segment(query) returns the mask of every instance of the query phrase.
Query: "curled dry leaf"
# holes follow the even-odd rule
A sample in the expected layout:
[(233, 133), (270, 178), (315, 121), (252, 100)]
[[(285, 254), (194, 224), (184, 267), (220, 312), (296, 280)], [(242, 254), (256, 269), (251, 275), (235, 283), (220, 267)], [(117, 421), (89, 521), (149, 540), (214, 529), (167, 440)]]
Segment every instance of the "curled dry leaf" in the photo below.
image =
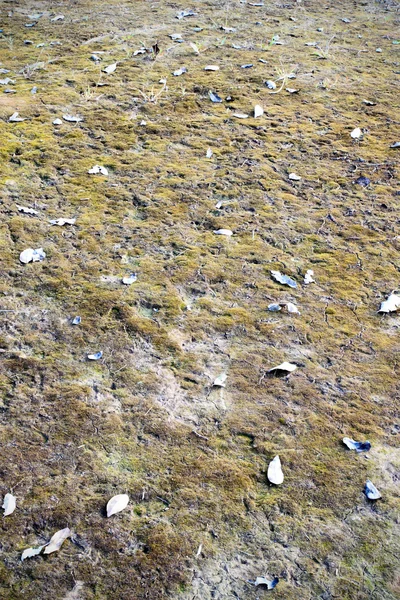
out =
[(107, 512), (107, 518), (115, 514), (120, 512), (126, 508), (129, 502), (129, 496), (126, 494), (118, 494), (110, 499), (107, 504), (106, 510)]
[(269, 464), (267, 474), (268, 480), (275, 485), (279, 485), (283, 483), (284, 477), (279, 456), (277, 455)]
[(4, 498), (3, 504), (2, 507), (4, 510), (4, 512), (3, 517), (11, 515), (14, 511), (16, 507), (16, 498), (11, 493), (7, 493)]
[(367, 480), (365, 486), (365, 493), (368, 499), (371, 500), (376, 500), (381, 498), (382, 497), (380, 493), (373, 483), (369, 480)]
[(371, 447), (371, 443), (369, 441), (361, 442), (357, 442), (350, 438), (345, 437), (344, 439), (343, 437), (343, 443), (351, 450), (356, 450), (357, 452), (368, 451), (369, 451)]
[(400, 310), (400, 295), (396, 294), (397, 293), (392, 292), (385, 301), (382, 302), (378, 311), (380, 313), (386, 313), (395, 312), (399, 310)]
[(49, 544), (45, 548), (43, 554), (49, 554), (59, 550), (65, 540), (71, 536), (71, 531), (68, 527), (58, 531), (54, 534), (50, 540)]
[(279, 271), (277, 271), (271, 270), (271, 275), (274, 280), (284, 285), (287, 285), (292, 288), (297, 288), (297, 284), (295, 280), (286, 275), (284, 275)]
[(234, 235), (233, 234), (233, 232), (229, 229), (217, 229), (219, 230), (214, 230), (213, 233), (217, 235), (230, 236)]

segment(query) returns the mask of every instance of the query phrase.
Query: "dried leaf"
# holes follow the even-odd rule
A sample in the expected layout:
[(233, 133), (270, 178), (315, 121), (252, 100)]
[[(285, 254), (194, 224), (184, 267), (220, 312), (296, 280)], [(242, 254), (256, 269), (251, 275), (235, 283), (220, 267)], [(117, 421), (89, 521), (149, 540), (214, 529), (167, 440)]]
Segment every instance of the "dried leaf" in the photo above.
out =
[(16, 498), (11, 493), (7, 493), (4, 498), (3, 504), (2, 507), (4, 509), (4, 513), (3, 515), (4, 517), (12, 514), (14, 511), (16, 507)]
[(268, 480), (275, 485), (279, 485), (283, 483), (284, 477), (279, 456), (277, 455), (269, 464), (267, 474)]
[(88, 360), (91, 360), (96, 361), (102, 358), (103, 352), (101, 351), (98, 352), (94, 354), (91, 354), (87, 355)]
[(380, 493), (373, 483), (369, 480), (367, 480), (365, 486), (365, 493), (368, 499), (371, 500), (376, 500), (381, 498), (382, 497)]
[(392, 292), (385, 301), (382, 302), (378, 311), (380, 313), (386, 313), (395, 312), (399, 310), (400, 310), (400, 296), (393, 292)]
[(58, 531), (54, 534), (50, 540), (49, 544), (45, 548), (43, 554), (49, 554), (59, 550), (65, 540), (71, 536), (71, 531), (68, 527)]
[(74, 225), (76, 221), (76, 219), (74, 218), (68, 219), (70, 218), (57, 218), (59, 219), (51, 220), (48, 222), (52, 225), (63, 226), (67, 224), (70, 225)]
[(297, 284), (295, 280), (286, 275), (283, 275), (280, 271), (276, 271), (272, 270), (271, 273), (272, 278), (278, 282), (284, 285), (287, 285), (292, 288), (297, 288)]
[(371, 443), (369, 441), (361, 442), (357, 442), (350, 438), (345, 437), (344, 439), (343, 437), (343, 443), (351, 450), (356, 450), (357, 452), (368, 451), (369, 451), (371, 447)]
[(99, 173), (105, 176), (109, 175), (108, 174), (108, 170), (103, 166), (99, 165), (95, 165), (90, 169), (88, 171), (89, 174), (99, 174)]
[(263, 115), (264, 113), (264, 112), (263, 108), (259, 105), (255, 105), (254, 110), (254, 118), (257, 118)]
[(32, 249), (30, 248), (25, 250), (21, 253), (19, 258), (21, 263), (26, 264), (30, 262), (35, 262), (42, 261), (46, 256), (46, 255), (42, 248), (36, 249)]
[(225, 384), (225, 383), (227, 379), (227, 374), (223, 373), (222, 373), (214, 380), (213, 385), (213, 386), (218, 387), (226, 387)]
[(30, 558), (37, 555), (41, 553), (42, 549), (46, 546), (41, 546), (37, 548), (31, 548), (33, 547), (24, 550), (21, 556), (21, 561), (23, 561), (27, 558)]
[(126, 494), (120, 494), (113, 497), (108, 501), (106, 509), (107, 513), (107, 518), (115, 514), (120, 512), (126, 508), (129, 502), (129, 496)]
[(111, 74), (115, 71), (117, 67), (117, 63), (113, 63), (103, 69), (103, 73), (104, 72), (107, 74)]
[(232, 236), (233, 234), (233, 232), (229, 229), (217, 229), (219, 230), (214, 230), (213, 233), (217, 235)]

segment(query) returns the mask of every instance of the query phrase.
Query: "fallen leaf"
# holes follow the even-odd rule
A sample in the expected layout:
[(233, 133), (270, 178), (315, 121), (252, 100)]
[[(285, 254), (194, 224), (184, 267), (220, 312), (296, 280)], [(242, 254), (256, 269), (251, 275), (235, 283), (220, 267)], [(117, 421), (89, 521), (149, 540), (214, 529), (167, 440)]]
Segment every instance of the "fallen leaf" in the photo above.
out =
[(386, 313), (395, 312), (399, 310), (400, 310), (400, 296), (393, 292), (392, 292), (385, 301), (382, 302), (378, 311), (380, 313)]
[(91, 354), (87, 355), (88, 360), (91, 360), (96, 361), (102, 358), (103, 352), (101, 351), (98, 352), (94, 354)]
[(16, 507), (16, 498), (11, 493), (7, 493), (4, 497), (4, 499), (2, 507), (4, 509), (4, 513), (3, 516), (5, 517), (11, 515), (14, 511)]
[(71, 536), (71, 531), (68, 527), (58, 531), (54, 534), (50, 540), (49, 544), (45, 548), (43, 554), (49, 554), (59, 550), (65, 540)]
[(376, 500), (381, 498), (382, 497), (380, 493), (373, 483), (369, 480), (367, 480), (365, 486), (365, 493), (368, 499), (371, 500)]
[(275, 485), (279, 485), (283, 483), (284, 477), (279, 456), (277, 455), (269, 464), (267, 474), (268, 480)]
[(113, 497), (108, 501), (106, 509), (107, 513), (107, 518), (115, 514), (120, 512), (126, 508), (129, 502), (129, 496), (126, 494), (120, 494)]
[(350, 438), (345, 437), (344, 439), (343, 437), (343, 443), (351, 450), (356, 450), (357, 452), (368, 451), (369, 451), (371, 447), (371, 443), (369, 441), (363, 442), (357, 442)]
[(255, 105), (254, 110), (254, 118), (257, 118), (263, 115), (264, 113), (264, 112), (263, 108), (259, 105)]
[(295, 280), (286, 275), (284, 275), (279, 271), (277, 271), (271, 270), (271, 275), (273, 279), (280, 283), (284, 285), (287, 285), (292, 288), (297, 288), (297, 284)]
[(38, 262), (43, 260), (46, 256), (46, 255), (42, 248), (34, 249), (29, 248), (21, 252), (21, 253), (19, 258), (21, 263), (26, 264), (30, 262)]
[(37, 548), (29, 548), (24, 550), (21, 556), (21, 561), (24, 561), (26, 558), (30, 558), (39, 554), (40, 554), (44, 546), (41, 546)]
[(219, 230), (214, 230), (213, 233), (217, 235), (232, 236), (233, 234), (233, 232), (229, 229), (217, 229)]
[(108, 170), (103, 166), (99, 165), (95, 165), (90, 169), (88, 171), (89, 174), (99, 174), (99, 173), (105, 176), (109, 175), (108, 174)]

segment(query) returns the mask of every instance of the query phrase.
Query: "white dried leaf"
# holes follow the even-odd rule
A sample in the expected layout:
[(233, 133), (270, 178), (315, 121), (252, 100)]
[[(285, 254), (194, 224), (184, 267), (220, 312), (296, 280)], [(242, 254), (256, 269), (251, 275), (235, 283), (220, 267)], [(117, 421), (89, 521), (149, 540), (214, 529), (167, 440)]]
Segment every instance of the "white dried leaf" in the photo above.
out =
[(314, 278), (313, 280), (314, 272), (313, 270), (307, 270), (305, 275), (304, 278), (304, 284), (306, 285), (311, 283), (315, 283), (315, 282)]
[(107, 518), (115, 514), (120, 512), (126, 508), (129, 502), (129, 496), (126, 494), (118, 494), (110, 499), (107, 504), (106, 510), (107, 512)]
[(103, 69), (103, 73), (104, 72), (107, 74), (111, 74), (115, 71), (117, 67), (117, 63), (114, 63), (110, 65)]
[(268, 467), (267, 476), (269, 481), (275, 485), (279, 485), (283, 483), (284, 477), (279, 456), (277, 455), (270, 463)]
[(214, 230), (213, 233), (217, 235), (232, 236), (233, 234), (233, 232), (229, 229), (217, 229), (219, 230)]
[(65, 540), (71, 536), (71, 531), (68, 527), (58, 531), (54, 534), (50, 540), (49, 544), (45, 547), (44, 554), (49, 554), (59, 550)]
[(24, 550), (21, 556), (21, 561), (23, 561), (27, 558), (30, 558), (39, 554), (40, 554), (44, 546), (41, 546), (37, 548), (31, 548), (33, 547)]
[(3, 504), (2, 507), (4, 509), (4, 513), (3, 515), (4, 517), (12, 514), (14, 511), (16, 507), (16, 498), (11, 493), (7, 493), (4, 498)]
[(27, 214), (37, 215), (38, 213), (38, 211), (34, 209), (31, 208), (18, 205), (17, 206), (18, 211)]
[(78, 123), (83, 121), (84, 119), (81, 117), (77, 115), (74, 115), (64, 114), (63, 117), (64, 120), (68, 122)]
[(301, 176), (300, 176), (295, 173), (290, 173), (289, 175), (289, 179), (295, 181), (300, 181), (302, 179)]
[(42, 248), (36, 249), (32, 249), (30, 248), (25, 250), (21, 253), (19, 258), (21, 263), (26, 264), (30, 262), (35, 262), (42, 261), (46, 256), (46, 255)]
[(9, 118), (9, 122), (22, 122), (26, 119), (19, 117), (19, 112), (14, 112)]
[(219, 66), (215, 65), (206, 65), (204, 68), (205, 71), (217, 71), (219, 70)]
[(76, 221), (76, 219), (74, 218), (68, 219), (70, 218), (57, 218), (59, 219), (51, 220), (48, 222), (52, 225), (54, 225), (63, 226), (67, 224), (70, 225), (74, 225)]
[(297, 369), (297, 365), (292, 363), (286, 362), (284, 362), (279, 365), (268, 370), (267, 372), (270, 373), (281, 374), (290, 373), (296, 370)]
[(225, 387), (225, 383), (227, 379), (227, 374), (223, 373), (222, 373), (214, 380), (213, 385), (213, 386), (218, 387)]
[(362, 136), (362, 132), (360, 128), (355, 128), (350, 134), (353, 139), (358, 139)]
[(99, 173), (106, 176), (108, 175), (108, 170), (103, 166), (99, 165), (95, 165), (90, 169), (88, 171), (89, 174), (99, 174)]
[(254, 108), (254, 118), (257, 118), (263, 115), (264, 114), (264, 110), (263, 109), (260, 105), (256, 105)]
[(211, 158), (213, 156), (213, 152), (211, 148), (208, 148), (206, 153), (206, 157), (209, 158)]
[(386, 313), (395, 312), (399, 310), (400, 310), (400, 296), (393, 292), (393, 293), (390, 294), (386, 300), (382, 302), (378, 311), (378, 312), (382, 313)]

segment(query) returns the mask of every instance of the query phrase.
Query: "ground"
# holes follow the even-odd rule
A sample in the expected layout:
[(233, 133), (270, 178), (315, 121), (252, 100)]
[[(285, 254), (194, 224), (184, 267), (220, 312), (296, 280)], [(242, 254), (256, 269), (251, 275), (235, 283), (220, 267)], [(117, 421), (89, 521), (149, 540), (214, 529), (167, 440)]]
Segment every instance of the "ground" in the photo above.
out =
[[(17, 510), (1, 520), (0, 596), (6, 600), (160, 600), (253, 600), (271, 597), (277, 600), (393, 600), (400, 595), (398, 498), (399, 467), (398, 361), (400, 316), (378, 314), (379, 303), (399, 286), (399, 191), (396, 172), (398, 129), (399, 15), (395, 2), (313, 0), (254, 3), (218, 0), (183, 2), (88, 0), (64, 2), (8, 1), (1, 5), (0, 67), (12, 81), (0, 86), (1, 226), (1, 441), (0, 498), (9, 491), (17, 497)], [(47, 543), (54, 532), (68, 526), (73, 533), (58, 553), (20, 560), (23, 549)], [(128, 493), (131, 502), (124, 511), (107, 519), (104, 505), (117, 493)], [(279, 454), (286, 480), (279, 486), (269, 485), (266, 474), (270, 459)], [(21, 265), (18, 257), (24, 249), (42, 247), (46, 253), (44, 261)], [(341, 441), (344, 436), (373, 443), (367, 455), (348, 451)], [(285, 360), (299, 365), (289, 377), (269, 377), (267, 371)], [(296, 302), (301, 315), (268, 312), (269, 303)], [(379, 488), (383, 499), (369, 503), (362, 490), (368, 477)], [(298, 281), (296, 290), (278, 284), (269, 271), (278, 269)], [(272, 592), (250, 584), (258, 576), (281, 579)], [(76, 218), (76, 225), (52, 226), (49, 219)], [(211, 386), (220, 373), (227, 373), (226, 389)], [(120, 281), (134, 271), (138, 281), (126, 287)], [(95, 165), (105, 166), (109, 175), (87, 173)], [(303, 285), (306, 270), (313, 269), (315, 283)], [(16, 206), (34, 207), (38, 215), (21, 213)], [(176, 19), (182, 9), (192, 9), (197, 15)], [(102, 350), (101, 361), (89, 361), (86, 355)], [(219, 228), (232, 229), (232, 237), (214, 235)], [(221, 95), (222, 103), (210, 102), (209, 90)], [(253, 118), (254, 105), (262, 105), (265, 115)], [(67, 114), (83, 118), (79, 124), (63, 120)], [(115, 73), (105, 74), (102, 69), (117, 62)], [(358, 126), (363, 132), (358, 140), (349, 135)], [(173, 33), (181, 33), (183, 44), (170, 39)], [(8, 122), (14, 111), (25, 121)], [(218, 65), (220, 71), (206, 72), (205, 65)], [(266, 80), (276, 81), (276, 90), (267, 89)], [(367, 176), (368, 187), (355, 182)], [(183, 65), (188, 72), (172, 76)], [(101, 62), (90, 58), (98, 50)], [(70, 324), (80, 314), (81, 325)]]

